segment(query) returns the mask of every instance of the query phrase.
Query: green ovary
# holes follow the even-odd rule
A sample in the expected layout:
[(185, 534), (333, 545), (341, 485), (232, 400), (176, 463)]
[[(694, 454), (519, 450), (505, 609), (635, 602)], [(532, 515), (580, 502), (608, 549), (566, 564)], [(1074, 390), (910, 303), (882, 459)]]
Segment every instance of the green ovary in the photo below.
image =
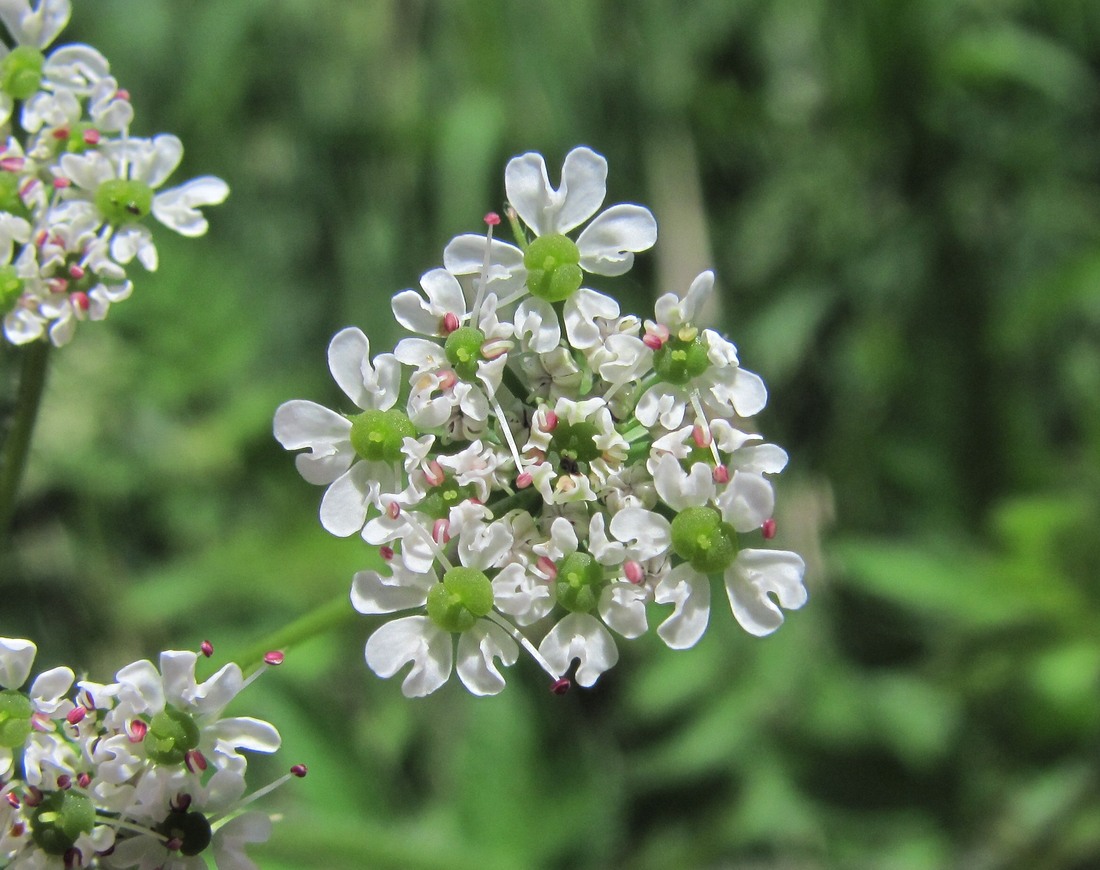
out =
[(539, 237), (532, 241), (524, 254), (524, 264), (527, 270), (527, 284), (532, 294), (548, 301), (555, 302), (565, 300), (579, 288), (583, 279), (583, 273), (579, 265), (580, 254), (576, 245), (564, 235), (548, 235)]
[(599, 432), (595, 424), (583, 421), (572, 424), (559, 422), (552, 435), (551, 442), (551, 449), (556, 450), (560, 456), (584, 462), (590, 462), (600, 456), (601, 452), (596, 443)]
[(662, 381), (676, 385), (682, 385), (705, 372), (710, 364), (706, 346), (702, 338), (696, 335), (692, 340), (686, 341), (674, 336), (654, 353), (653, 363), (655, 372)]
[(185, 856), (198, 855), (208, 847), (212, 840), (212, 830), (209, 822), (203, 813), (195, 811), (172, 811), (156, 830), (169, 840), (178, 840), (181, 844), (178, 850)]
[(32, 836), (36, 844), (46, 853), (52, 855), (63, 855), (72, 848), (80, 834), (91, 832), (95, 822), (95, 808), (89, 798), (77, 792), (68, 790), (51, 793), (34, 810), (31, 820)]
[(455, 330), (448, 335), (445, 344), (445, 354), (456, 375), (466, 381), (474, 380), (477, 376), (479, 360), (483, 359), (482, 347), (486, 340), (485, 334), (475, 327), (467, 326)]
[(557, 600), (564, 607), (572, 612), (587, 613), (596, 608), (604, 582), (604, 573), (601, 565), (590, 554), (578, 552), (569, 555), (558, 565), (557, 576)]
[(709, 574), (723, 572), (732, 562), (738, 551), (736, 533), (732, 527), (721, 519), (721, 515), (714, 508), (698, 507), (684, 510), (674, 518), (671, 529), (672, 549), (679, 556), (688, 562), (700, 573)]
[(145, 740), (146, 750), (150, 759), (160, 764), (172, 765), (183, 763), (186, 753), (198, 747), (201, 732), (190, 714), (167, 706), (163, 711), (152, 717)]
[(41, 81), (45, 58), (41, 52), (30, 46), (17, 46), (0, 63), (0, 89), (13, 98), (19, 100), (27, 100), (38, 91)]
[(416, 428), (404, 413), (393, 409), (384, 411), (380, 410), (367, 410), (351, 419), (352, 425), (350, 440), (358, 456), (369, 461), (380, 461), (395, 462), (402, 459), (402, 445), (404, 437), (416, 437)]
[(432, 587), (427, 597), (427, 613), (430, 619), (443, 630), (454, 633), (465, 631), (473, 627), (478, 619), (487, 615), (493, 607), (493, 594), (491, 582), (485, 574), (479, 570), (460, 566), (450, 569), (444, 574), (443, 581)]
[(10, 748), (22, 747), (31, 732), (33, 709), (29, 698), (18, 691), (7, 689), (0, 692), (0, 746)]
[(95, 204), (106, 220), (113, 225), (120, 225), (134, 222), (148, 215), (151, 211), (153, 196), (152, 189), (142, 181), (123, 179), (111, 179), (101, 183), (95, 193)]

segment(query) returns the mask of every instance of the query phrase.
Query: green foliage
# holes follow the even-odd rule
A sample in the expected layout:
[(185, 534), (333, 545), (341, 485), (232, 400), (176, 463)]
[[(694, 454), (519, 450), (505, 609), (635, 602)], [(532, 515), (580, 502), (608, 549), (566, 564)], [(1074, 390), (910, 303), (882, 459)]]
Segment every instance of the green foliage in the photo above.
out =
[(771, 639), (745, 637), (717, 601), (710, 631), (698, 648), (673, 654), (651, 638), (586, 693), (551, 697), (535, 670), (517, 666), (502, 697), (474, 700), (455, 685), (414, 704), (366, 670), (361, 653), (372, 619), (289, 651), (286, 665), (249, 690), (248, 709), (279, 724), (289, 758), (312, 770), (271, 799), (284, 816), (260, 862), (266, 868), (636, 867), (1085, 868), (1099, 863), (1100, 591), (1095, 533), (1100, 517), (1100, 100), (1100, 6), (1087, 0), (770, 0), (369, 3), (344, 0), (220, 3), (103, 0), (76, 6), (72, 37), (102, 48), (150, 132), (175, 131), (189, 147), (182, 174), (220, 174), (234, 191), (201, 241), (162, 244), (160, 272), (57, 355), (17, 528), (20, 566), (4, 570), (0, 630), (39, 641), (43, 658), (84, 658), (97, 678), (135, 657), (211, 638), (219, 658), (343, 590), (374, 558), (360, 540), (336, 541), (315, 522), (320, 490), (301, 481), (270, 435), (272, 411), (284, 399), (307, 397), (338, 406), (323, 350), (336, 328), (360, 324), (379, 350), (395, 341), (387, 299), (438, 263), (443, 243), (502, 205), (504, 160), (532, 148), (555, 160), (581, 142), (610, 158), (609, 200), (653, 205), (666, 244), (660, 261), (640, 256), (628, 308), (645, 313), (655, 291), (684, 290), (700, 268), (715, 266), (724, 292), (712, 313), (772, 390), (767, 433), (791, 452), (794, 482), (779, 487), (781, 543), (808, 554), (812, 600)]

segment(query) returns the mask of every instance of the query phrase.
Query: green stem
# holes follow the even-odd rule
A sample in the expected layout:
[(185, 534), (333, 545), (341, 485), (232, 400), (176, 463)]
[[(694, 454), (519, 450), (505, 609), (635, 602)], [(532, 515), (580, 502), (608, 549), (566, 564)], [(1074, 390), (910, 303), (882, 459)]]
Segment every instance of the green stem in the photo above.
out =
[(358, 615), (351, 605), (348, 595), (344, 593), (320, 605), (313, 610), (264, 637), (261, 641), (247, 648), (241, 653), (231, 658), (239, 664), (247, 676), (262, 666), (264, 655), (273, 650), (285, 651), (312, 638), (337, 628), (345, 622), (349, 622)]
[(526, 403), (529, 397), (529, 391), (517, 374), (509, 367), (505, 366), (502, 371), (502, 383), (513, 395), (517, 399), (521, 402)]
[(15, 503), (24, 472), (34, 427), (46, 381), (50, 346), (48, 342), (42, 341), (33, 343), (20, 349), (16, 355), (22, 356), (17, 392), (10, 418), (0, 423), (4, 430), (0, 434), (2, 441), (0, 448), (0, 541), (6, 541), (14, 515)]

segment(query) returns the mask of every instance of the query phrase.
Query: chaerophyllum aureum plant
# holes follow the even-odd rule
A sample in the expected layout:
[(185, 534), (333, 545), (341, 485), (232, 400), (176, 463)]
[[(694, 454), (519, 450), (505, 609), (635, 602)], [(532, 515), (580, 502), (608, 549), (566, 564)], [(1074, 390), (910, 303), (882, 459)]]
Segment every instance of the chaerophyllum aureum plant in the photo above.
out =
[(656, 223), (648, 208), (629, 203), (603, 209), (608, 163), (588, 147), (568, 153), (555, 189), (542, 156), (531, 152), (511, 159), (504, 175), (513, 245), (494, 236), (500, 216), (487, 214), (485, 234), (461, 234), (445, 246), (443, 264), (391, 299), (394, 318), (409, 334), (392, 351), (372, 355), (369, 337), (355, 326), (338, 331), (328, 347), (329, 370), (349, 401), (345, 409), (331, 410), (309, 400), (286, 401), (274, 415), (274, 436), (291, 451), (305, 480), (323, 487), (320, 523), (335, 536), (359, 535), (381, 555), (385, 568), (359, 571), (352, 581), (351, 602), (359, 613), (389, 616), (366, 640), (366, 664), (382, 678), (405, 672), (401, 690), (409, 697), (428, 695), (447, 682), (453, 670), (473, 694), (492, 695), (504, 688), (502, 669), (527, 653), (545, 670), (556, 693), (575, 682), (589, 688), (618, 660), (618, 643), (654, 631), (672, 649), (692, 648), (706, 631), (715, 590), (727, 599), (735, 620), (752, 635), (768, 635), (806, 601), (803, 560), (795, 553), (765, 546), (775, 533), (773, 476), (785, 469), (787, 453), (756, 434), (752, 418), (766, 406), (767, 393), (761, 377), (741, 367), (735, 345), (704, 322), (703, 311), (716, 279), (705, 270), (683, 292), (660, 295), (650, 317), (624, 314), (614, 297), (590, 288), (590, 276), (622, 276), (657, 239)]
[[(769, 635), (806, 599), (802, 558), (766, 544), (775, 535), (773, 476), (785, 469), (787, 454), (757, 434), (753, 419), (767, 403), (763, 381), (741, 366), (735, 345), (704, 321), (713, 272), (657, 299), (651, 316), (627, 315), (603, 288), (657, 242), (657, 225), (649, 209), (630, 203), (603, 208), (608, 164), (584, 146), (567, 154), (556, 188), (540, 154), (519, 155), (506, 165), (507, 221), (515, 244), (496, 238), (500, 216), (487, 214), (484, 232), (459, 235), (443, 251), (443, 264), (391, 299), (394, 318), (409, 334), (390, 352), (372, 354), (368, 335), (353, 326), (336, 333), (328, 347), (329, 370), (349, 401), (336, 411), (304, 399), (288, 401), (275, 412), (274, 432), (308, 482), (324, 487), (319, 520), (334, 536), (360, 535), (379, 557), (352, 579), (351, 593), (299, 619), (202, 681), (195, 669), (214, 649), (172, 650), (120, 667), (112, 682), (96, 683), (64, 665), (31, 676), (37, 647), (28, 639), (0, 637), (0, 864), (19, 870), (66, 868), (253, 868), (244, 846), (268, 839), (272, 820), (252, 803), (305, 767), (250, 793), (245, 777), (249, 752), (276, 752), (281, 738), (272, 724), (225, 710), (264, 669), (283, 663), (283, 650), (357, 612), (382, 618), (365, 645), (366, 664), (382, 678), (403, 673), (403, 694), (422, 697), (445, 685), (453, 671), (474, 695), (495, 695), (505, 686), (502, 671), (526, 654), (547, 673), (553, 692), (594, 684), (618, 660), (618, 644), (653, 630), (673, 650), (693, 647), (708, 628), (713, 595), (725, 597), (737, 622), (752, 635)], [(184, 151), (175, 135), (136, 136), (128, 92), (111, 76), (108, 61), (90, 45), (55, 45), (70, 16), (70, 0), (0, 0), (7, 40), (0, 42), (0, 359), (17, 370), (15, 397), (0, 406), (0, 569), (12, 557), (8, 536), (52, 348), (70, 343), (80, 322), (100, 320), (132, 291), (130, 265), (157, 268), (157, 224), (189, 237), (207, 232), (203, 207), (224, 202), (229, 187), (215, 176), (170, 182)]]
[[(245, 778), (248, 752), (272, 753), (280, 747), (280, 734), (270, 722), (224, 713), (240, 692), (266, 668), (282, 662), (280, 650), (258, 654), (249, 675), (231, 661), (204, 682), (196, 678), (196, 663), (213, 655), (213, 645), (203, 640), (199, 652), (173, 650), (123, 666), (108, 684), (81, 679), (66, 665), (31, 675), (37, 647), (30, 639), (0, 637), (0, 866), (20, 870), (86, 867), (197, 870), (212, 860), (219, 868), (254, 869), (244, 846), (268, 839), (272, 819), (251, 807), (253, 801), (291, 777), (305, 776), (305, 766), (295, 764), (283, 778), (250, 793)], [(185, 236), (201, 236), (208, 228), (200, 207), (221, 203), (229, 195), (225, 181), (208, 175), (174, 186), (168, 181), (183, 157), (181, 140), (168, 134), (145, 138), (131, 132), (134, 113), (127, 93), (111, 75), (108, 61), (90, 45), (54, 45), (70, 16), (70, 0), (0, 0), (0, 18), (8, 38), (0, 41), (0, 227), (0, 360), (17, 370), (15, 395), (0, 406), (0, 584), (12, 557), (9, 529), (46, 375), (49, 347), (67, 345), (81, 321), (101, 319), (133, 290), (128, 270), (134, 259), (149, 271), (158, 267), (152, 224), (160, 224)]]

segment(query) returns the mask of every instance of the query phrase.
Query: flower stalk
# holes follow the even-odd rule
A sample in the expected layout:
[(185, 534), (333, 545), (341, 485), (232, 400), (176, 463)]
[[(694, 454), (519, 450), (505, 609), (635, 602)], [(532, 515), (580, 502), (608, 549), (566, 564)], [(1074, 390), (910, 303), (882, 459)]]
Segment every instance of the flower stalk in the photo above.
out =
[(0, 424), (0, 499), (0, 553), (6, 548), (19, 488), (24, 474), (34, 428), (47, 378), (50, 344), (38, 342), (22, 348), (5, 350), (4, 356), (19, 368), (18, 381), (13, 402), (7, 416)]

